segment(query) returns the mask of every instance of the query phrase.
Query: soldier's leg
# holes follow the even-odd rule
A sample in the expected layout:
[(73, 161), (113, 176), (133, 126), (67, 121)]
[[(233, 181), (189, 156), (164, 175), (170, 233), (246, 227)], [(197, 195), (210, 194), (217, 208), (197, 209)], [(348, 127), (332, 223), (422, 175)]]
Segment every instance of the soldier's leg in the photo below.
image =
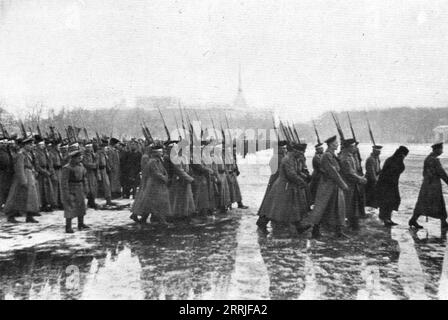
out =
[(106, 200), (106, 204), (109, 205), (113, 204), (112, 203), (111, 198), (111, 189), (109, 177), (105, 170), (103, 170), (102, 175), (102, 182), (104, 192), (104, 196)]
[(70, 218), (65, 218), (66, 222), (65, 229), (66, 233), (74, 233), (73, 229), (72, 228), (72, 219)]
[[(412, 227), (417, 229), (421, 229), (424, 227), (420, 225), (419, 225), (417, 221), (420, 215), (414, 211), (413, 215), (409, 221), (408, 223), (410, 227)], [(381, 213), (381, 209), (380, 207), (380, 211)]]

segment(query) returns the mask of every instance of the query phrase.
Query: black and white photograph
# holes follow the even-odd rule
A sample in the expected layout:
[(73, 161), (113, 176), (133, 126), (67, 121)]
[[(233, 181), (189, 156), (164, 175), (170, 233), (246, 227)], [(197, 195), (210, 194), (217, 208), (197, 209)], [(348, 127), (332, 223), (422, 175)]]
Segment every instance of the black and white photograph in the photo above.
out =
[[(183, 307), (170, 309), (181, 318), (273, 315), (268, 302), (302, 300), (448, 300), (448, 257), (447, 236), (448, 154), (443, 151), (448, 138), (448, 1), (436, 0), (207, 0), (0, 0), (0, 300), (180, 300)], [(209, 301), (236, 301), (240, 304), (207, 307)]]

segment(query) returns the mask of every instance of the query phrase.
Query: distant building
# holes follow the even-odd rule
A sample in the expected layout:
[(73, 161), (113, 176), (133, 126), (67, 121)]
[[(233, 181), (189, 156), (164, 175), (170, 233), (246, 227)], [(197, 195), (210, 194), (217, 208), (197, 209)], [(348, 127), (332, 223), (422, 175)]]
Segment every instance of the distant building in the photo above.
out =
[(444, 142), (448, 141), (448, 125), (440, 125), (433, 129), (433, 131), (435, 135), (435, 141), (440, 142)]
[(238, 89), (236, 97), (233, 104), (233, 108), (237, 110), (242, 110), (247, 111), (248, 106), (245, 99), (243, 92), (242, 86), (241, 71), (241, 67), (239, 67), (238, 82)]

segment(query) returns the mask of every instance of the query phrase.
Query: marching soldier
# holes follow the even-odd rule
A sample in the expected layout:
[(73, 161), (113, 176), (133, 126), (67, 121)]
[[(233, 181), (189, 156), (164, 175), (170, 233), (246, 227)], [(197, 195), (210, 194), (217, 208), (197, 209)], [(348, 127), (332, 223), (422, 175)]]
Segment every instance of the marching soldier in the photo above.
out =
[(97, 153), (96, 155), (93, 148), (93, 143), (90, 142), (85, 145), (85, 150), (82, 161), (83, 165), (86, 170), (86, 186), (85, 190), (88, 202), (87, 203), (88, 207), (96, 210), (98, 207), (95, 201), (96, 197), (97, 197), (98, 187), (99, 165)]
[(51, 212), (55, 206), (54, 199), (54, 194), (52, 182), (52, 179), (54, 175), (53, 166), (50, 159), (45, 143), (44, 139), (38, 135), (36, 135), (35, 140), (37, 144), (35, 151), (35, 168), (37, 172), (37, 178), (39, 193), (40, 191), (41, 210), (45, 212)]
[(73, 233), (72, 224), (72, 218), (78, 218), (78, 230), (90, 229), (84, 222), (84, 217), (86, 213), (84, 187), (86, 175), (86, 171), (81, 162), (82, 160), (82, 153), (77, 142), (69, 147), (69, 154), (70, 160), (68, 164), (63, 167), (61, 184), (62, 188), (62, 200), (64, 208), (64, 216), (66, 220), (66, 224), (65, 229), (66, 233)]
[(142, 153), (138, 149), (138, 144), (136, 140), (132, 140), (129, 145), (130, 150), (123, 151), (120, 158), (121, 176), (122, 176), (123, 198), (129, 199), (131, 195), (135, 199), (138, 187), (140, 183), (140, 179), (139, 175), (141, 170), (141, 163)]
[(109, 178), (110, 166), (107, 151), (106, 152), (108, 141), (104, 139), (102, 139), (99, 146), (97, 154), (98, 158), (98, 182), (100, 183), (104, 197), (106, 200), (106, 205), (113, 205), (111, 198), (111, 187)]
[(107, 155), (109, 160), (110, 166), (109, 179), (110, 181), (111, 195), (114, 200), (121, 197), (120, 169), (120, 161), (119, 152), (116, 146), (120, 141), (115, 138), (111, 138), (109, 143), (110, 145), (107, 151)]
[(178, 141), (169, 141), (165, 150), (164, 161), (165, 168), (167, 171), (169, 179), (168, 184), (170, 199), (171, 211), (167, 213), (169, 220), (190, 218), (196, 211), (195, 203), (192, 190), (192, 183), (195, 179), (189, 174), (190, 170), (189, 166), (183, 158), (179, 156), (178, 160), (182, 163), (177, 164), (173, 163), (170, 156), (171, 151), (173, 147)]
[(33, 159), (31, 153), (33, 145), (33, 137), (32, 136), (17, 140), (21, 149), (13, 155), (14, 165), (14, 173), (12, 185), (4, 208), (4, 212), (8, 218), (8, 222), (17, 223), (15, 216), (19, 214), (26, 214), (26, 222), (31, 223), (38, 223), (38, 221), (33, 218), (39, 213), (40, 205), (33, 163)]
[[(142, 170), (142, 181), (143, 189), (141, 190), (133, 206), (131, 218), (141, 223), (145, 224), (150, 214), (154, 216), (162, 225), (168, 225), (165, 216), (171, 216), (171, 209), (168, 186), (168, 174), (163, 164), (163, 145), (159, 144), (154, 144), (151, 148), (152, 151), (149, 160)], [(141, 216), (140, 220), (138, 220), (137, 216)]]
[(320, 225), (323, 222), (334, 228), (337, 237), (347, 237), (343, 232), (343, 227), (345, 224), (345, 202), (344, 191), (348, 191), (348, 186), (342, 178), (340, 172), (339, 160), (335, 153), (339, 145), (336, 135), (324, 141), (327, 145), (327, 149), (324, 153), (321, 160), (321, 167), (322, 175), (316, 193), (316, 198), (315, 205), (310, 216), (310, 220), (313, 225), (312, 236), (316, 238), (320, 237)]
[(302, 156), (307, 144), (300, 144), (290, 143), (287, 155), (282, 159), (279, 170), (279, 175), (273, 184), (267, 196), (264, 204), (260, 212), (260, 216), (263, 216), (267, 220), (282, 224), (294, 225), (300, 233), (310, 226), (303, 228), (300, 222), (305, 218), (309, 211), (309, 203), (306, 191), (307, 184), (301, 175), (298, 174), (298, 163), (297, 159)]
[(396, 225), (396, 223), (391, 220), (392, 215), (392, 211), (398, 211), (401, 200), (399, 189), (399, 180), (400, 176), (405, 170), (404, 160), (410, 151), (404, 146), (400, 146), (391, 157), (386, 160), (378, 178), (378, 181), (376, 185), (376, 202), (379, 208), (379, 217), (387, 227)]
[(9, 140), (4, 137), (0, 142), (0, 209), (4, 205), (7, 199), (12, 182), (14, 173), (13, 160), (11, 150), (14, 140)]
[(353, 230), (359, 230), (359, 219), (361, 215), (361, 208), (363, 207), (361, 190), (360, 186), (366, 184), (367, 180), (363, 176), (359, 174), (356, 161), (356, 141), (353, 139), (347, 139), (343, 141), (343, 149), (339, 158), (340, 158), (341, 175), (348, 187), (348, 189), (344, 190), (345, 200), (345, 205), (346, 209), (345, 214), (350, 226)]
[(423, 173), (423, 180), (413, 215), (409, 222), (409, 226), (419, 229), (423, 227), (417, 223), (418, 218), (422, 215), (440, 220), (442, 230), (446, 230), (448, 227), (447, 218), (447, 214), (444, 197), (442, 193), (442, 187), (441, 183), (442, 179), (448, 185), (448, 176), (446, 172), (443, 168), (438, 157), (443, 153), (443, 143), (438, 143), (433, 145), (432, 146), (432, 151), (426, 158), (424, 162)]
[(52, 141), (49, 145), (49, 155), (50, 161), (53, 166), (54, 174), (52, 175), (53, 193), (54, 198), (53, 202), (58, 209), (63, 209), (62, 200), (62, 190), (61, 186), (62, 172), (62, 161), (63, 163), (62, 155), (59, 148), (60, 144), (56, 141)]
[(269, 220), (266, 216), (261, 214), (261, 213), (265, 211), (264, 207), (266, 204), (266, 199), (272, 186), (277, 179), (279, 175), (279, 167), (282, 160), (287, 154), (287, 142), (283, 140), (278, 142), (277, 153), (274, 153), (270, 160), (269, 165), (271, 170), (271, 174), (268, 183), (263, 200), (258, 211), (259, 217), (257, 221), (257, 225), (260, 229), (265, 230)]
[(378, 180), (381, 169), (381, 164), (380, 157), (382, 146), (378, 145), (374, 145), (372, 148), (372, 152), (368, 158), (367, 158), (365, 166), (366, 172), (367, 183), (365, 187), (366, 201), (366, 206), (373, 208), (378, 208), (375, 198), (375, 192), (376, 184)]
[(323, 144), (319, 143), (315, 145), (315, 154), (312, 160), (313, 174), (312, 172), (310, 184), (311, 202), (314, 203), (318, 185), (321, 175), (321, 170), (320, 165), (321, 159), (324, 151)]

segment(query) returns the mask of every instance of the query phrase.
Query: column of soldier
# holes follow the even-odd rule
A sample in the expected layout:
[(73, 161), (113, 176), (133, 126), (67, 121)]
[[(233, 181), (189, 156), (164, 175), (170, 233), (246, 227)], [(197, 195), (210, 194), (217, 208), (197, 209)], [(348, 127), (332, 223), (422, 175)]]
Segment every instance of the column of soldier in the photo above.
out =
[[(64, 210), (65, 233), (73, 233), (72, 219), (77, 218), (79, 231), (88, 228), (84, 221), (87, 201), (87, 208), (98, 209), (97, 198), (101, 197), (106, 200), (105, 208), (113, 208), (116, 204), (113, 199), (133, 197), (131, 219), (140, 224), (146, 224), (150, 218), (151, 223), (167, 226), (175, 221), (187, 223), (218, 214), (226, 214), (235, 202), (240, 209), (248, 209), (243, 203), (237, 177), (240, 173), (236, 161), (236, 146), (232, 143), (230, 149), (225, 143), (225, 135), (222, 127), (222, 161), (210, 163), (185, 161), (174, 164), (170, 156), (170, 151), (183, 139), (194, 139), (192, 123), (188, 122), (185, 136), (179, 136), (179, 140), (172, 140), (161, 113), (167, 137), (166, 141), (153, 139), (147, 126), (142, 124), (144, 139), (132, 139), (124, 141), (98, 134), (93, 139), (89, 139), (87, 130), (83, 128), (85, 139), (78, 138), (82, 129), (70, 126), (65, 129), (66, 135), (65, 139), (53, 126), (44, 136), (37, 125), (37, 134), (33, 134), (31, 128), (27, 131), (21, 121), (21, 138), (16, 134), (9, 134), (1, 124), (2, 137), (0, 141), (0, 205), (9, 223), (19, 223), (17, 217), (26, 216), (26, 223), (39, 223), (36, 219), (41, 213), (56, 210)], [(197, 146), (202, 149), (213, 140), (202, 140), (203, 134), (202, 129), (199, 143), (191, 145), (191, 154)]]
[[(360, 228), (360, 220), (367, 217), (366, 208), (379, 209), (379, 218), (387, 228), (397, 225), (392, 219), (392, 212), (400, 209), (399, 177), (405, 170), (404, 160), (410, 151), (407, 147), (401, 146), (385, 162), (381, 169), (380, 157), (382, 146), (376, 144), (369, 121), (367, 123), (372, 145), (372, 151), (365, 163), (366, 174), (363, 171), (358, 144), (349, 114), (347, 114), (353, 138), (345, 138), (338, 117), (332, 113), (341, 144), (341, 148), (338, 154), (339, 142), (336, 135), (324, 140), (327, 147), (324, 152), (324, 145), (320, 140), (316, 126), (313, 122), (318, 144), (315, 145), (315, 154), (312, 160), (313, 174), (309, 173), (306, 164), (305, 152), (307, 147), (307, 143), (301, 143), (295, 128), (280, 122), (280, 127), (277, 131), (278, 143), (270, 163), (272, 173), (262, 202), (258, 212), (257, 224), (260, 231), (267, 232), (267, 226), (270, 221), (274, 229), (278, 226), (288, 226), (300, 234), (311, 229), (312, 238), (321, 238), (322, 225), (334, 233), (337, 238), (350, 238), (346, 230), (356, 233)], [(443, 153), (443, 142), (432, 144), (432, 152), (425, 158), (423, 166), (423, 180), (413, 214), (408, 223), (410, 228), (417, 230), (423, 228), (416, 220), (421, 216), (431, 217), (440, 220), (441, 228), (444, 232), (448, 229), (447, 216), (441, 182), (448, 183), (448, 177), (438, 157)]]

